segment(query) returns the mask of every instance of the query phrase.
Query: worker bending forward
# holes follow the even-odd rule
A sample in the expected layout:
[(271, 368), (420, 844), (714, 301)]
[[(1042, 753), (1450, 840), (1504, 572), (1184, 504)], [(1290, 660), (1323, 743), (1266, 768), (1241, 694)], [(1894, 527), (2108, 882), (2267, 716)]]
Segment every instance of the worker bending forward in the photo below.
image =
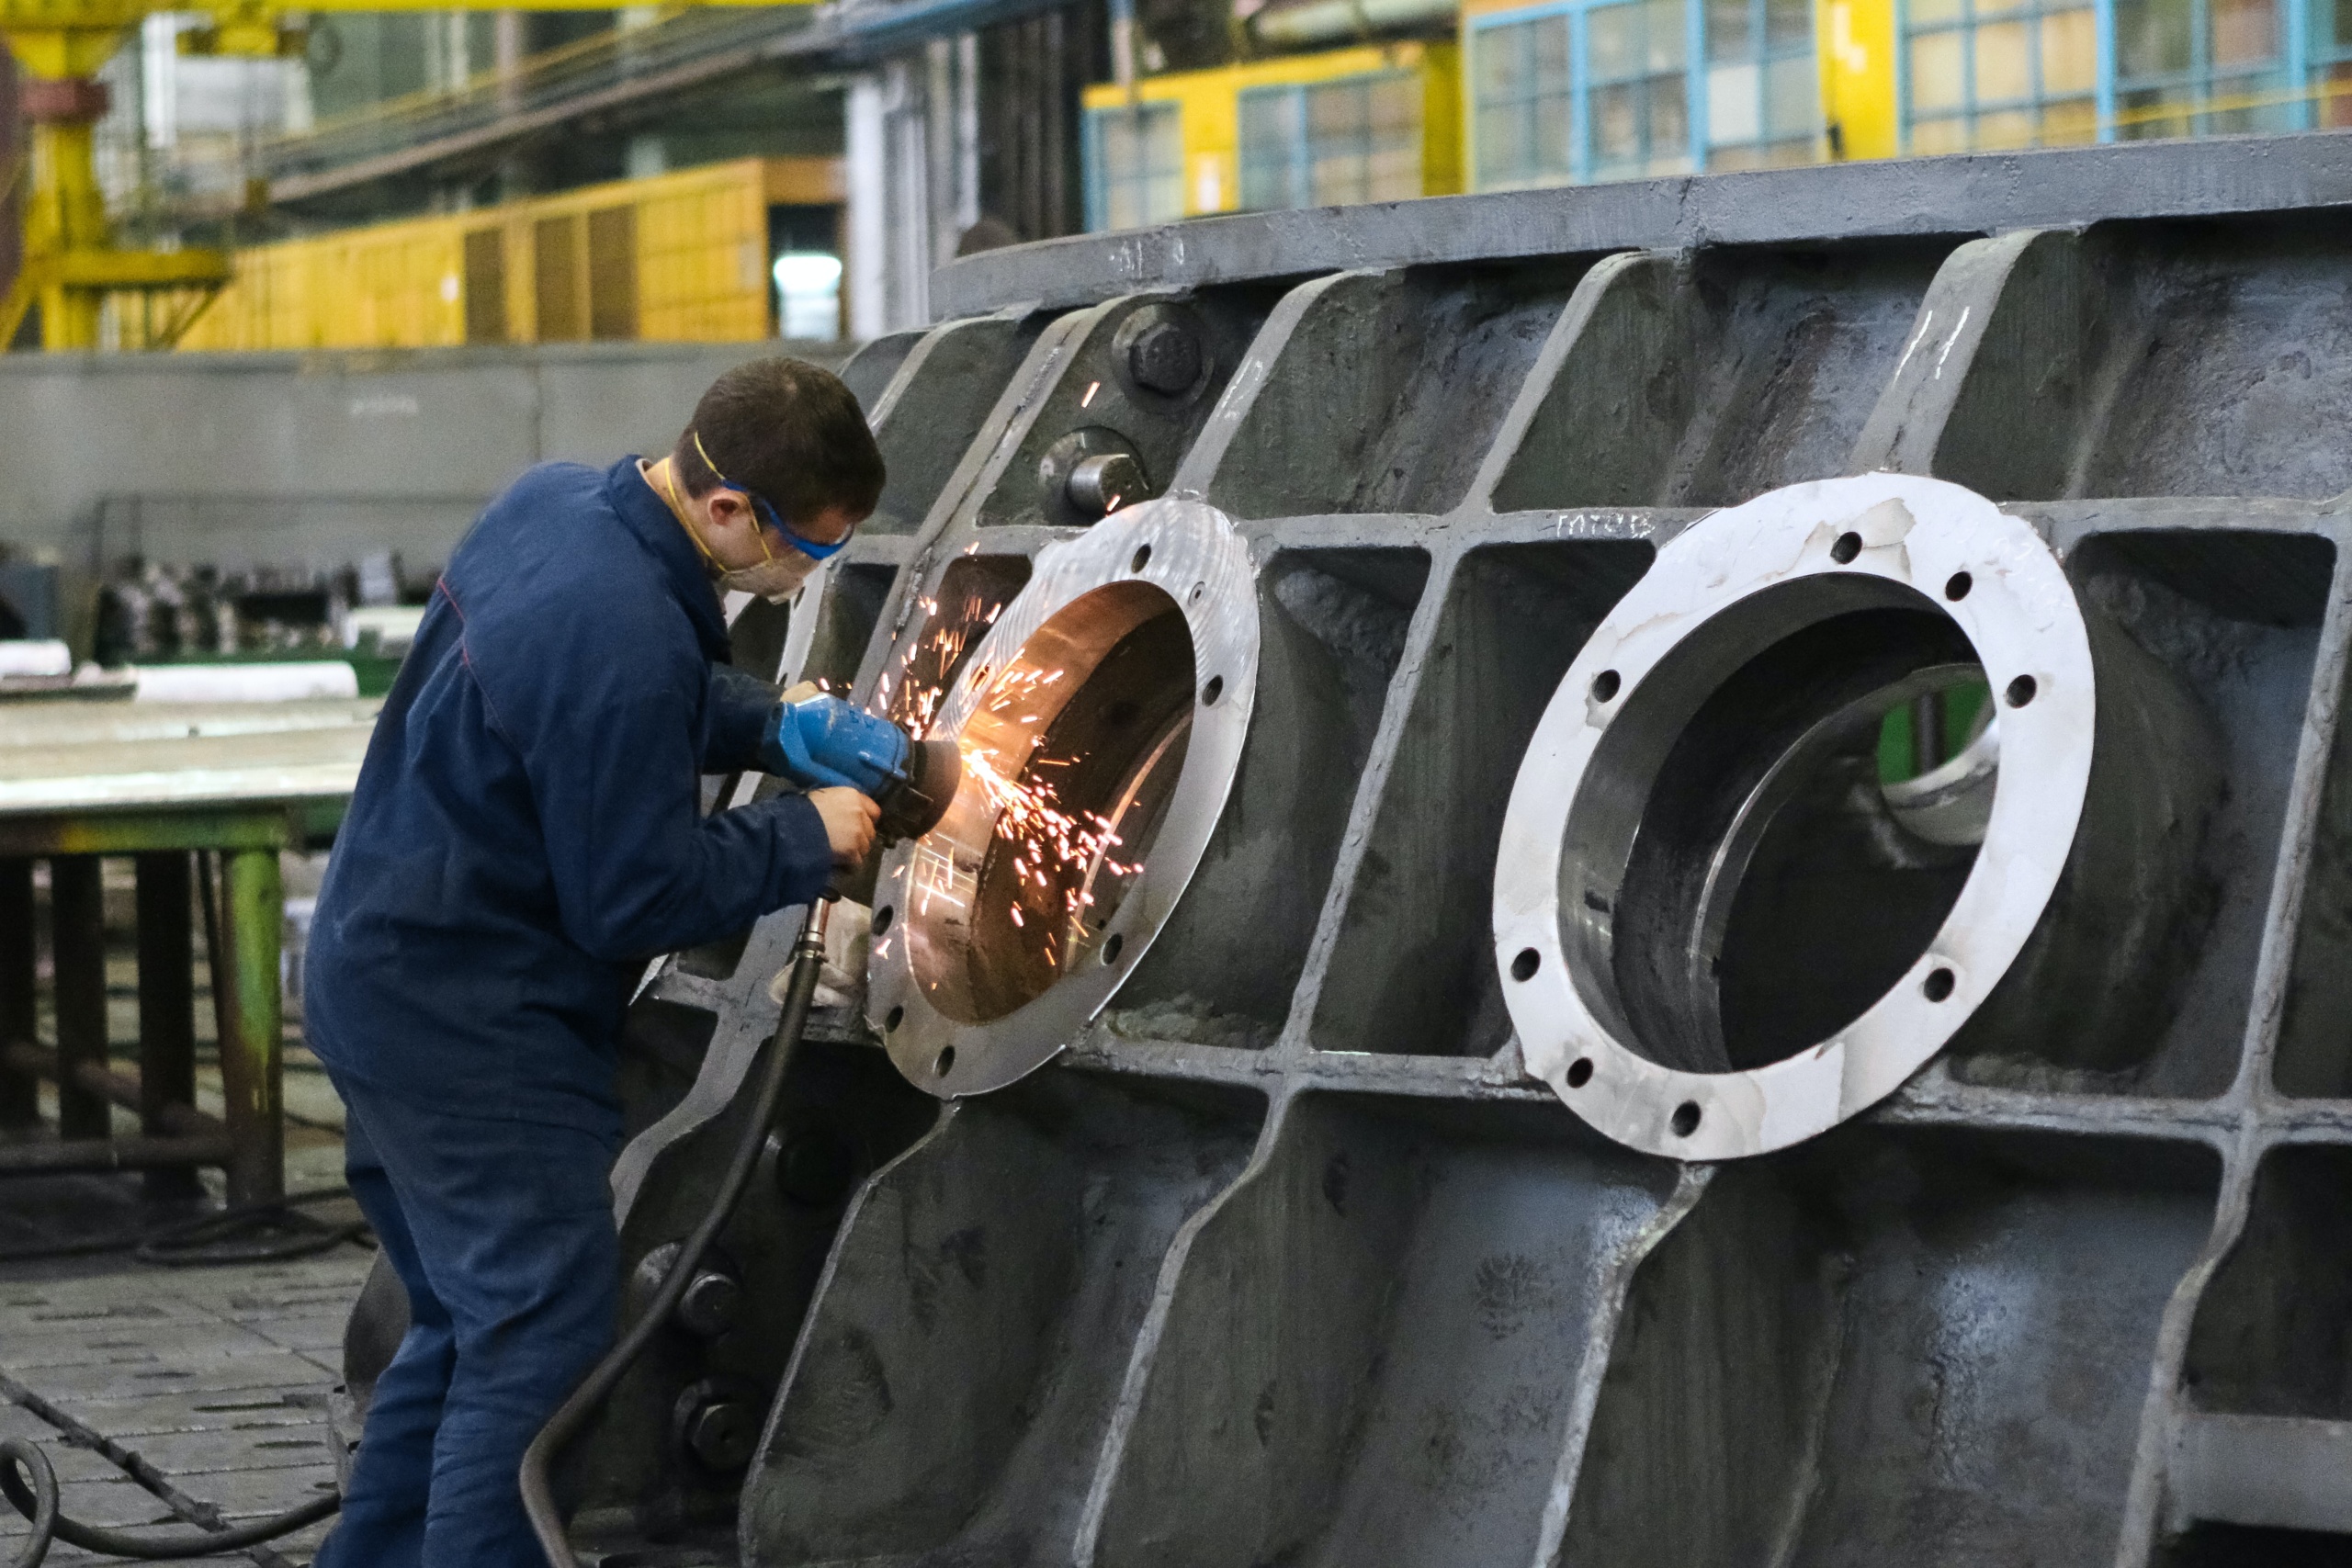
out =
[(876, 808), (854, 789), (824, 789), (701, 816), (697, 775), (756, 768), (775, 692), (730, 668), (718, 587), (782, 598), (871, 513), (885, 480), (882, 460), (854, 399), (832, 374), (786, 358), (731, 369), (705, 394), (673, 451), (657, 463), (538, 466), (490, 505), (453, 554), (377, 726), (319, 900), (305, 978), (306, 1034), (346, 1105), (349, 1182), (409, 1296), (412, 1325), (375, 1391), (339, 1523), (317, 1559), (322, 1568), (537, 1568), (541, 1556), (520, 1504), (516, 1473), (525, 1447), (610, 1342), (617, 1309), (617, 1243), (606, 1179), (622, 1134), (615, 1062), (624, 1005), (650, 956), (727, 937), (770, 911), (815, 899), (834, 866), (864, 860)]

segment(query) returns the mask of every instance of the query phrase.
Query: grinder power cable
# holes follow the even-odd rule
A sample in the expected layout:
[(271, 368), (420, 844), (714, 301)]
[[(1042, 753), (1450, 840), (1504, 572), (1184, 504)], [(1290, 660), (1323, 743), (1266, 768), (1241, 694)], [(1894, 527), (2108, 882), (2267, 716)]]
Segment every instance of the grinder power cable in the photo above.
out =
[(786, 972), (782, 1010), (742, 1133), (710, 1205), (678, 1251), (653, 1298), (620, 1341), (594, 1366), (526, 1449), (519, 1477), (523, 1503), (551, 1568), (577, 1568), (549, 1476), (555, 1461), (667, 1323), (746, 1187), (775, 1114), (824, 964), (831, 900), (845, 895), (868, 902), (881, 847), (928, 833), (943, 818), (960, 784), (961, 761), (953, 740), (918, 740), (892, 720), (862, 711), (837, 698), (820, 695), (779, 705), (763, 736), (761, 760), (768, 772), (805, 788), (852, 787), (867, 795), (880, 806), (874, 852), (810, 908)]
[(518, 1477), (523, 1505), (551, 1568), (577, 1568), (561, 1512), (553, 1495), (550, 1474), (552, 1464), (658, 1333), (669, 1323), (703, 1258), (729, 1216), (747, 1184), (780, 1101), (782, 1089), (801, 1038), (824, 960), (828, 901), (812, 906), (793, 952), (783, 1010), (757, 1089), (752, 1114), (709, 1207), (684, 1244), (650, 1303), (621, 1340), (594, 1366), (547, 1423), (526, 1450)]

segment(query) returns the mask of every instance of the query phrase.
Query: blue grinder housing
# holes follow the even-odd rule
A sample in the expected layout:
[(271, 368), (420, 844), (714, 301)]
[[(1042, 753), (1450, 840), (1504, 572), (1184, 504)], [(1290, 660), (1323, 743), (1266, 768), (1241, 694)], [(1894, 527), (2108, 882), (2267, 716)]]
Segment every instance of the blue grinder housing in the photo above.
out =
[(833, 696), (820, 695), (777, 706), (761, 745), (764, 770), (805, 788), (850, 787), (866, 795), (883, 808), (876, 834), (884, 843), (922, 835), (943, 817), (960, 782), (960, 758), (952, 739), (916, 740), (893, 720), (864, 711)]

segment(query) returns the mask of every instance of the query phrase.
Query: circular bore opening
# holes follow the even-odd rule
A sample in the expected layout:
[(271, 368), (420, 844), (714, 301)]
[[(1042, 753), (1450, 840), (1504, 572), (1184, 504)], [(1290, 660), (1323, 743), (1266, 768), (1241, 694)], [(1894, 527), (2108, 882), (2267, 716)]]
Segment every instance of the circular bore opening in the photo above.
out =
[(1197, 605), (1205, 594), (1205, 582), (1196, 582), (1189, 592), (1186, 602), (1188, 605)]
[(1618, 671), (1611, 670), (1604, 670), (1594, 678), (1590, 686), (1591, 696), (1596, 702), (1606, 703), (1613, 699), (1621, 688), (1622, 679)]
[(894, 1006), (888, 1014), (885, 1021), (885, 1032), (894, 1032), (903, 1021), (905, 1009), (901, 1006)]
[(895, 918), (894, 906), (886, 905), (875, 911), (870, 927), (871, 934), (877, 937), (887, 934)]
[(1124, 948), (1124, 937), (1122, 933), (1114, 932), (1105, 941), (1102, 949), (1102, 963), (1107, 966), (1118, 964)]
[(1081, 595), (1047, 619), (984, 689), (958, 739), (965, 769), (956, 802), (917, 852), (903, 919), (915, 978), (934, 1009), (961, 1023), (987, 1023), (1026, 1005), (1097, 953), (1114, 964), (1124, 939), (1105, 931), (1141, 873), (1181, 778), (1194, 712), (1196, 673), (1191, 630), (1175, 599), (1150, 582), (1120, 581)]
[(1203, 705), (1213, 705), (1220, 699), (1224, 687), (1224, 682), (1221, 676), (1211, 677), (1209, 682), (1203, 687), (1200, 699)]
[(2022, 707), (2030, 704), (2037, 694), (2038, 683), (2031, 675), (2019, 675), (2012, 680), (2006, 688), (2004, 695), (2007, 705), (2014, 708)]
[(1832, 559), (1840, 565), (1849, 564), (1858, 558), (1861, 547), (1861, 539), (1858, 533), (1849, 532), (1840, 535), (1833, 543), (1830, 552)]
[(1581, 1057), (1570, 1065), (1566, 1076), (1566, 1081), (1571, 1089), (1580, 1089), (1589, 1082), (1593, 1075), (1594, 1066), (1590, 1058)]
[(1938, 967), (1926, 977), (1922, 987), (1923, 993), (1930, 1002), (1945, 1001), (1952, 993), (1956, 983), (1953, 972), (1949, 968)]
[(1957, 602), (1965, 598), (1973, 587), (1973, 576), (1964, 570), (1955, 573), (1948, 579), (1943, 591), (1945, 598), (1951, 602)]
[(1510, 964), (1510, 974), (1514, 980), (1523, 982), (1532, 977), (1537, 972), (1540, 965), (1540, 954), (1535, 948), (1524, 948), (1514, 956)]
[(1799, 578), (1754, 593), (1695, 628), (1636, 685), (1597, 744), (1571, 813), (1562, 863), (1561, 908), (1592, 911), (1562, 928), (1569, 972), (1597, 1018), (1626, 1046), (1662, 1066), (1691, 1072), (1749, 1071), (1804, 1052), (1852, 1022), (1911, 973), (1957, 899), (1974, 861), (1998, 777), (1988, 742), (1977, 765), (1948, 753), (1988, 712), (1981, 665), (1965, 635), (1932, 598), (1883, 579), (1844, 575)]
[(1688, 1137), (1697, 1129), (1702, 1120), (1702, 1110), (1696, 1102), (1685, 1101), (1677, 1107), (1670, 1119), (1670, 1126), (1676, 1136)]
[(941, 1049), (935, 1057), (933, 1065), (934, 1076), (944, 1077), (949, 1075), (953, 1068), (956, 1057), (956, 1048), (951, 1044)]
[(1148, 543), (1139, 547), (1133, 555), (1130, 561), (1130, 572), (1140, 573), (1146, 570), (1152, 557), (1152, 548)]

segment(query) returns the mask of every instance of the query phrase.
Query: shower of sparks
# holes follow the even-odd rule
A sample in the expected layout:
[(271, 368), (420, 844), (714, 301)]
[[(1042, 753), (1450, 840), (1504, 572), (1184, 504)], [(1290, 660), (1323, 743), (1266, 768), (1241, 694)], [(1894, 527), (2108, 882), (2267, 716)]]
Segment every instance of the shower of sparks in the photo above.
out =
[[(1111, 819), (1098, 813), (1070, 807), (1061, 800), (1054, 779), (1031, 765), (1006, 769), (993, 750), (967, 744), (962, 750), (967, 775), (981, 789), (995, 815), (994, 835), (1011, 851), (1014, 897), (1009, 912), (1020, 926), (1022, 904), (1039, 913), (1059, 913), (1070, 923), (1083, 920), (1083, 911), (1096, 902), (1092, 894), (1083, 890), (1086, 870), (1097, 864), (1114, 876), (1133, 876), (1141, 866), (1120, 862), (1112, 852), (1123, 844)], [(1025, 672), (1037, 677), (1030, 685), (1040, 688), (1059, 679), (1063, 671)], [(1069, 766), (1076, 759), (1042, 759), (1043, 763)], [(1053, 943), (1047, 942), (1046, 957), (1054, 959)], [(1006, 679), (1024, 673), (1016, 668)]]
[[(965, 736), (958, 741), (967, 788), (978, 788), (989, 812), (996, 853), (1008, 855), (1012, 877), (1004, 914), (1013, 926), (1025, 930), (1043, 919), (1041, 957), (1052, 967), (1064, 967), (1067, 944), (1082, 932), (1096, 896), (1088, 890), (1091, 870), (1125, 879), (1142, 869), (1115, 858), (1122, 842), (1108, 817), (1065, 803), (1052, 770), (1075, 767), (1079, 757), (1039, 755), (1045, 735), (1034, 732), (1012, 759)], [(926, 738), (940, 716), (963, 658), (1001, 615), (1003, 604), (974, 592), (945, 606), (933, 595), (917, 600), (926, 623), (876, 687), (876, 705), (919, 739)], [(1017, 661), (992, 680), (986, 667), (973, 672), (984, 710), (1016, 725), (1035, 726), (1046, 716), (1031, 706), (1069, 676), (1068, 670), (1037, 668)], [(926, 840), (916, 846), (909, 886), (919, 915), (928, 915), (935, 902), (965, 908), (970, 874), (960, 872), (953, 849)]]
[(1002, 608), (976, 592), (967, 594), (944, 616), (939, 598), (925, 595), (917, 601), (925, 616), (924, 629), (903, 649), (897, 670), (884, 676), (876, 688), (876, 699), (886, 714), (918, 739), (925, 738), (940, 712), (952, 676), (966, 651)]

